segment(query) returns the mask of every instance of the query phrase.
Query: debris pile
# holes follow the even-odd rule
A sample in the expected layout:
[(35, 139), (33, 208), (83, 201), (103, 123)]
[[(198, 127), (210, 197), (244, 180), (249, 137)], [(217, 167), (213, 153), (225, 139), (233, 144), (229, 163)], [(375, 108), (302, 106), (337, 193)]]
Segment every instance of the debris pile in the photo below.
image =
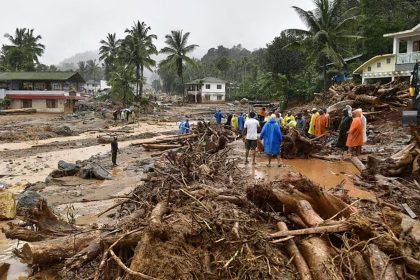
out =
[(347, 105), (363, 108), (365, 112), (373, 112), (388, 111), (396, 108), (407, 107), (409, 102), (409, 86), (408, 82), (401, 82), (396, 80), (386, 84), (368, 84), (356, 85), (350, 82), (331, 86), (328, 91), (318, 94), (315, 99), (315, 104), (324, 105), (322, 106), (329, 105), (327, 109), (328, 113), (335, 116), (342, 116), (342, 109)]

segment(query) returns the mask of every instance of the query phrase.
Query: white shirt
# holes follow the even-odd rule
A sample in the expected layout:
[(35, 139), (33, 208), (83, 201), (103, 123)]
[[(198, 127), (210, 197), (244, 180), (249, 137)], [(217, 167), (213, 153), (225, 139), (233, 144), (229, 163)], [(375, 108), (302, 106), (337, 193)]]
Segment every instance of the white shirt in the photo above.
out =
[(251, 118), (245, 121), (244, 127), (247, 131), (246, 139), (249, 140), (257, 140), (258, 137), (257, 132), (259, 126), (260, 126), (258, 121), (255, 119)]

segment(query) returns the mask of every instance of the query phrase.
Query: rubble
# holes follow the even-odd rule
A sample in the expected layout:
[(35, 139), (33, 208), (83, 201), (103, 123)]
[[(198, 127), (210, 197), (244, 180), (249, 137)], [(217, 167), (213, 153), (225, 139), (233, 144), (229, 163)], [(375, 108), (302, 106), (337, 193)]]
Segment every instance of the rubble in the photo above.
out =
[(0, 220), (5, 220), (14, 219), (16, 215), (16, 203), (14, 194), (9, 191), (5, 190), (0, 190)]

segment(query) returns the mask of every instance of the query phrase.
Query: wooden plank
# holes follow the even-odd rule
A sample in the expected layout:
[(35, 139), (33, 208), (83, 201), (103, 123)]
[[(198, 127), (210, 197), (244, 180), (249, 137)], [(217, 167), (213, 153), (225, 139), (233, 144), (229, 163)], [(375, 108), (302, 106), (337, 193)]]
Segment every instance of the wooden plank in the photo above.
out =
[(412, 210), (406, 203), (403, 203), (402, 206), (411, 218), (413, 219), (417, 218), (417, 216)]

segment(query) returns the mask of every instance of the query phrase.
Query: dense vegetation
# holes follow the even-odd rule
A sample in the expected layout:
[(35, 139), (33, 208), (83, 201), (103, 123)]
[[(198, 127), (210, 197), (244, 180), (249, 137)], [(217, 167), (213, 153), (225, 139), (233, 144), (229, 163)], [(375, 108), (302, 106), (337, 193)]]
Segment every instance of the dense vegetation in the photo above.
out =
[[(392, 52), (392, 41), (388, 38), (384, 38), (382, 34), (409, 29), (420, 23), (420, 1), (411, 0), (313, 0), (315, 8), (309, 12), (297, 7), (292, 7), (302, 21), (306, 28), (302, 30), (297, 29), (279, 30), (279, 35), (261, 49), (250, 51), (239, 44), (229, 49), (221, 45), (211, 49), (200, 59), (190, 58), (190, 52), (199, 46), (190, 43), (190, 32), (172, 31), (165, 37), (166, 47), (161, 50), (157, 50), (155, 43), (158, 38), (146, 23), (138, 21), (124, 31), (125, 37), (119, 39), (115, 33), (109, 33), (100, 43), (100, 61), (92, 60), (78, 63), (78, 71), (88, 80), (98, 80), (104, 76), (113, 86), (113, 95), (126, 101), (143, 96), (144, 70), (148, 69), (158, 74), (160, 78), (150, 81), (153, 88), (164, 92), (182, 94), (184, 81), (211, 76), (223, 79), (228, 82), (227, 91), (228, 98), (271, 99), (283, 100), (285, 105), (290, 100), (306, 100), (312, 97), (312, 93), (327, 87), (335, 74), (345, 71), (351, 73), (357, 65), (375, 55)], [(39, 59), (46, 48), (41, 43), (42, 37), (35, 34), (33, 29), (17, 28), (14, 35), (6, 34), (0, 55), (0, 71), (56, 71), (57, 67), (40, 64)], [(155, 60), (156, 55), (160, 52), (168, 56), (158, 64)], [(359, 60), (347, 62), (343, 59), (361, 54)]]

